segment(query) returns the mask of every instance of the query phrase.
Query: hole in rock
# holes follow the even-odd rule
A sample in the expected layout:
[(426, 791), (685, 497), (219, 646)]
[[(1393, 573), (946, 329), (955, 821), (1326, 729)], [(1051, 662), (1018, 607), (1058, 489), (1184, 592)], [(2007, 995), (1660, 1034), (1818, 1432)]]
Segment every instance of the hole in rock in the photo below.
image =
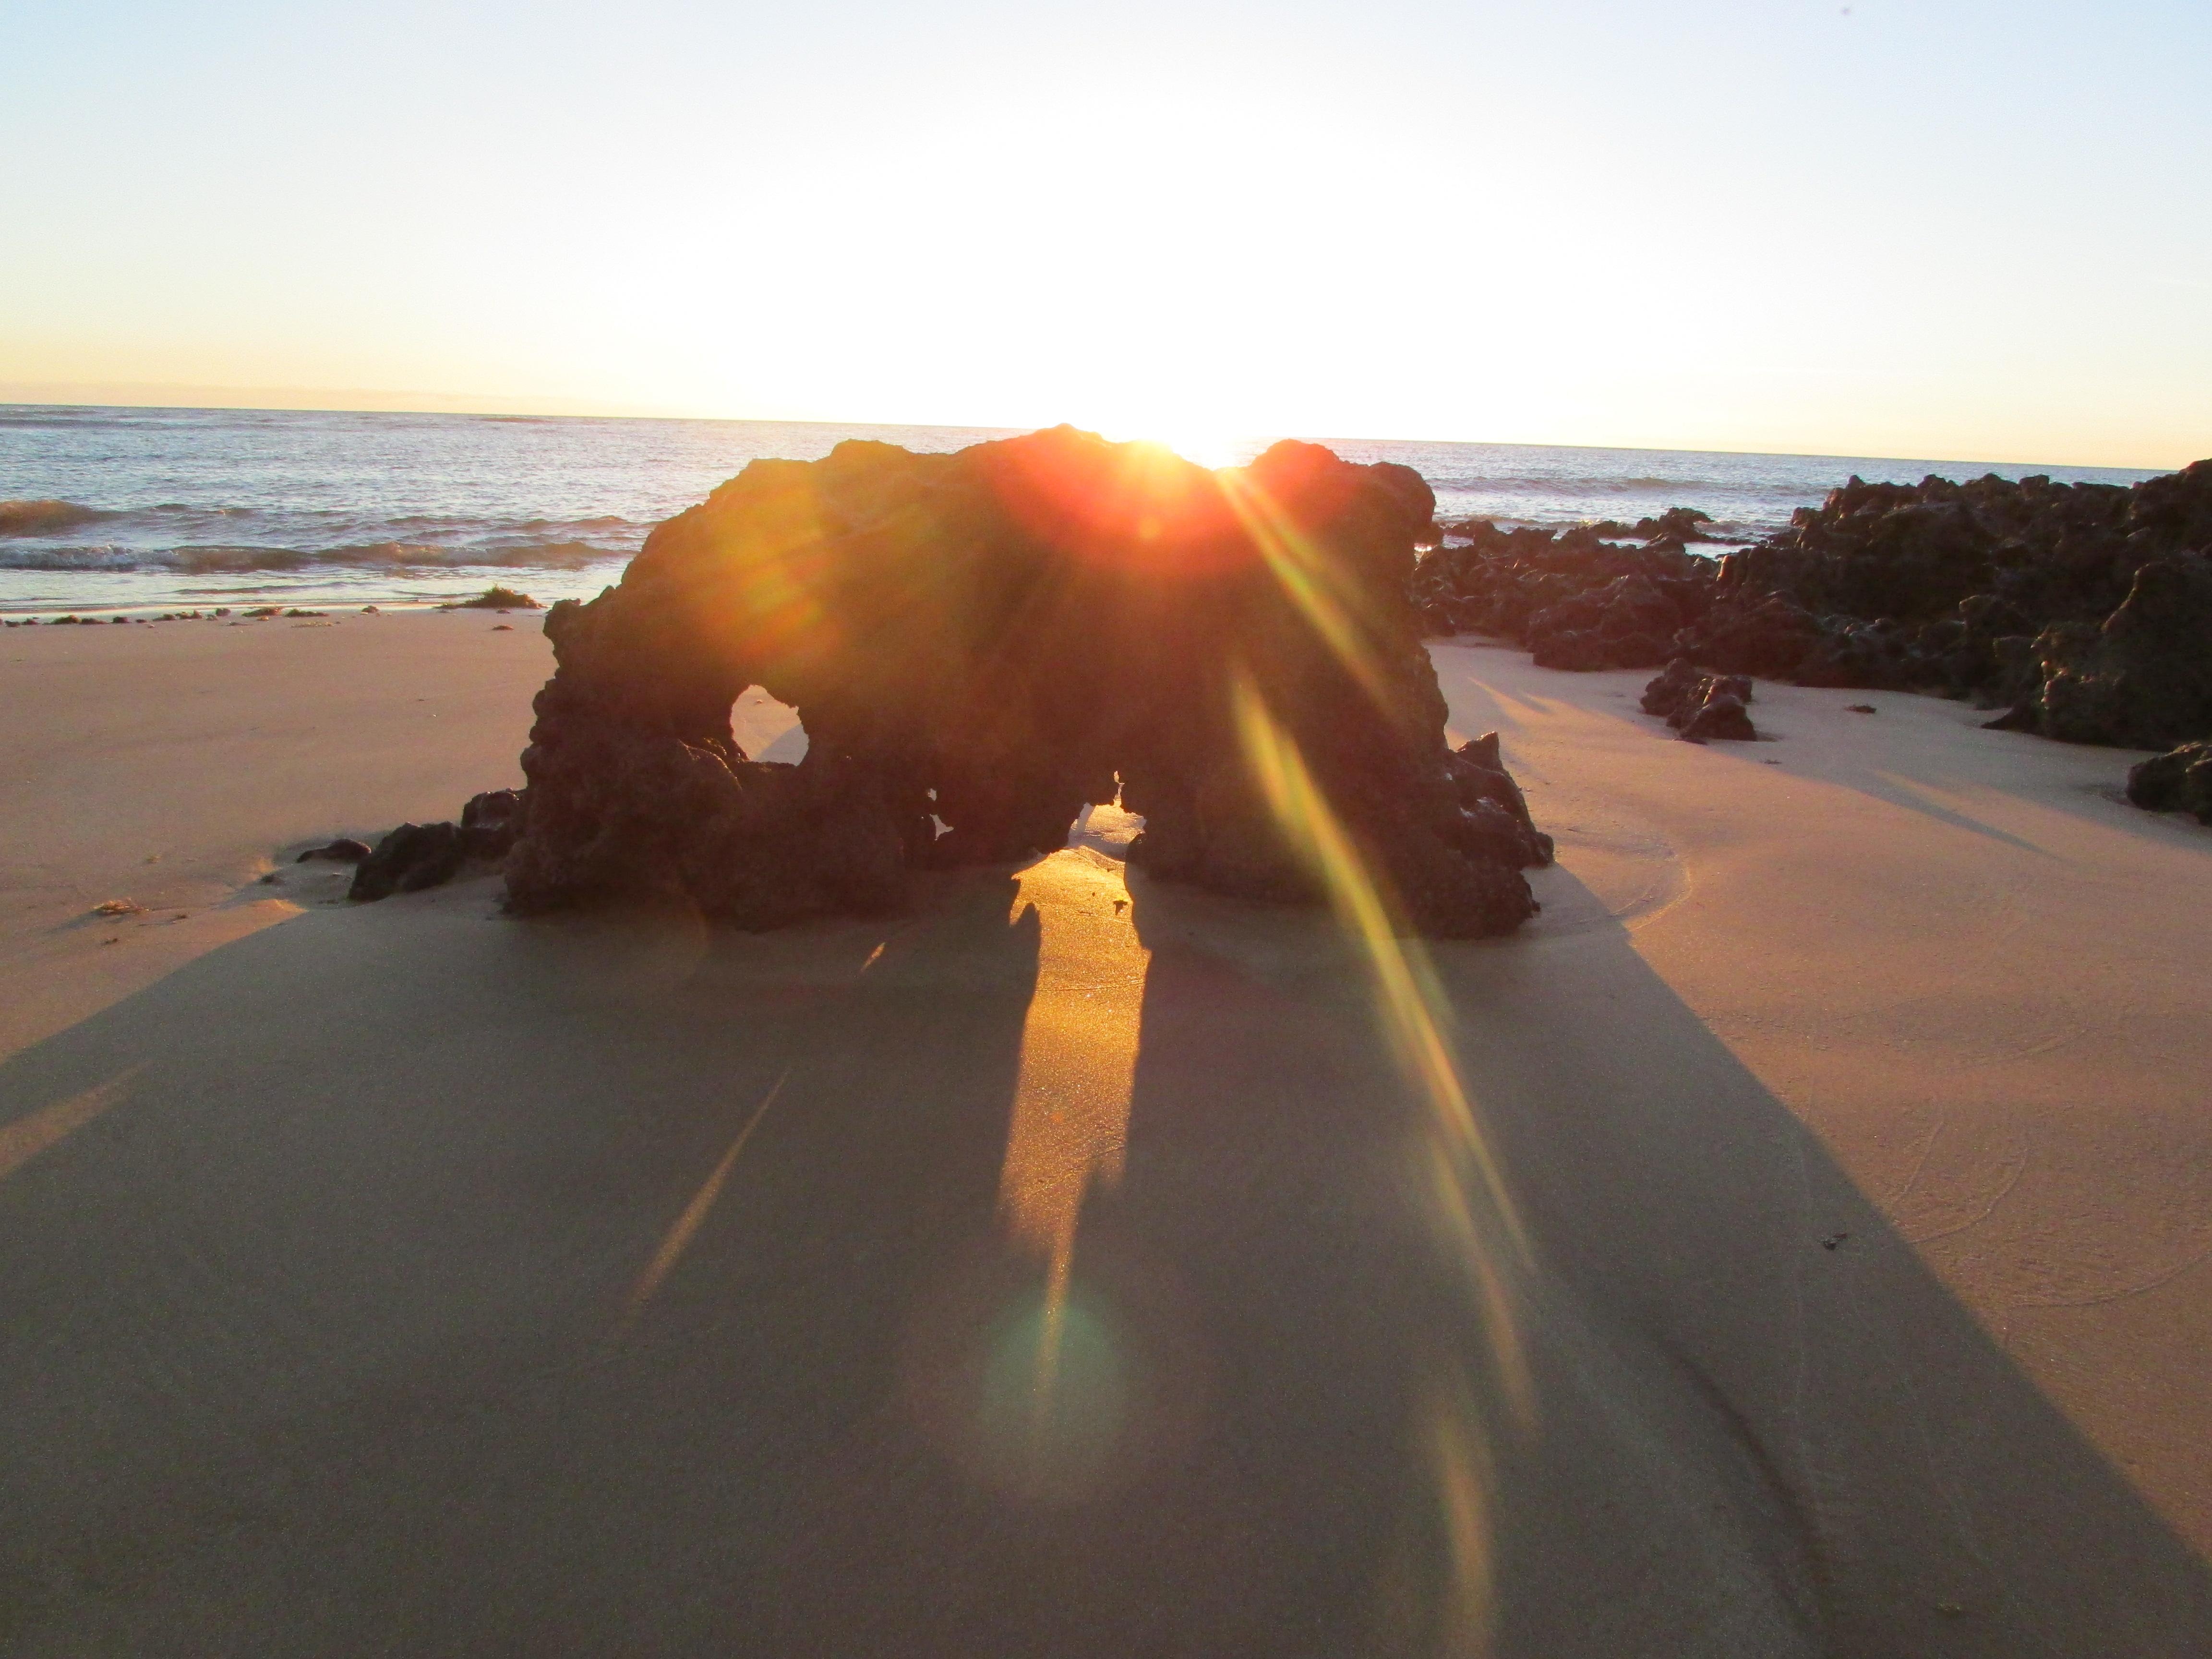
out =
[(807, 736), (796, 709), (771, 697), (765, 690), (757, 685), (747, 690), (737, 700), (731, 714), (732, 731), (739, 747), (751, 760), (796, 764), (807, 752)]

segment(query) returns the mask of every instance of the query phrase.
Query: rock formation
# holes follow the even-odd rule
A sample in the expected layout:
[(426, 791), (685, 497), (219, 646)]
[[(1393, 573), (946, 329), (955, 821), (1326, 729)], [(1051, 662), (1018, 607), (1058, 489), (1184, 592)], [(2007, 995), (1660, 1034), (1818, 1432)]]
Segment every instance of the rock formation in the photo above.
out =
[[(1448, 749), (1443, 702), (1407, 596), (1418, 541), (1433, 537), (1431, 491), (1409, 468), (1350, 465), (1316, 445), (1282, 442), (1244, 468), (1210, 473), (1148, 445), (1117, 445), (1065, 428), (939, 455), (850, 441), (818, 462), (760, 461), (653, 532), (618, 585), (587, 604), (557, 603), (544, 622), (558, 666), (536, 701), (521, 835), (505, 866), (511, 906), (527, 913), (614, 896), (675, 896), (748, 928), (898, 906), (912, 869), (1014, 860), (1061, 847), (1080, 808), (1115, 799), (1146, 820), (1130, 857), (1152, 874), (1256, 897), (1312, 900), (1320, 881), (1283, 821), (1285, 766), (1309, 780), (1407, 925), (1446, 937), (1508, 933), (1535, 908), (1519, 868), (1547, 855), (1494, 750)], [(733, 739), (732, 705), (753, 685), (799, 709), (810, 746), (796, 767), (751, 760)]]
[(2202, 823), (2212, 826), (2212, 742), (2191, 743), (2136, 764), (2130, 771), (2127, 787), (2128, 798), (2135, 805), (2153, 811), (2189, 811)]
[[(1680, 509), (1629, 528), (1612, 522), (1555, 532), (1474, 521), (1454, 526), (1413, 577), (1414, 600), (1433, 631), (1485, 630), (1527, 643), (1540, 665), (1570, 669), (1647, 667), (1679, 658), (1708, 672), (1778, 678), (1810, 685), (1936, 692), (2011, 711), (1990, 725), (2074, 742), (2164, 749), (2212, 736), (2212, 459), (2133, 486), (2054, 483), (2048, 477), (1879, 485), (1854, 477), (1765, 542), (1711, 561), (1686, 552), (1698, 520)], [(1739, 724), (1723, 713), (1708, 735)], [(1644, 535), (1641, 548), (1606, 538)]]
[(1661, 716), (1685, 740), (1701, 743), (1717, 740), (1753, 741), (1758, 736), (1746, 708), (1753, 696), (1751, 678), (1741, 674), (1710, 674), (1700, 672), (1687, 658), (1677, 658), (1645, 687), (1640, 703), (1645, 713)]
[(2212, 561), (2197, 554), (2154, 559), (2137, 568), (2125, 599), (2100, 625), (2063, 622), (2043, 630), (2027, 653), (2037, 682), (2001, 725), (2065, 740), (2141, 748), (2163, 748), (2212, 733)]
[(359, 860), (347, 897), (356, 902), (377, 901), (397, 893), (422, 890), (452, 880), (472, 863), (487, 869), (505, 860), (518, 838), (525, 813), (522, 793), (503, 790), (477, 794), (465, 805), (460, 824), (441, 822), (421, 825), (405, 823), (380, 839), (372, 851), (352, 841), (341, 841), (300, 856)]
[(1711, 562), (1686, 554), (1679, 539), (1663, 537), (1641, 547), (1607, 539), (1604, 532), (1633, 533), (1617, 525), (1576, 526), (1557, 532), (1525, 526), (1507, 531), (1480, 519), (1447, 526), (1448, 541), (1421, 561), (1412, 586), (1414, 602), (1433, 632), (1486, 632), (1526, 642), (1543, 665), (1579, 670), (1656, 666), (1669, 659), (1677, 632), (1702, 617), (1713, 595)]

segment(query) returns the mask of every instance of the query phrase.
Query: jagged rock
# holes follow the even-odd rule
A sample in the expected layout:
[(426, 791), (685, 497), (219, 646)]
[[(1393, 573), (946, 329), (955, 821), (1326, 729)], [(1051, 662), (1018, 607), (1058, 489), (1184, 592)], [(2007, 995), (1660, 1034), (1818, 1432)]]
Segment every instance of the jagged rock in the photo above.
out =
[(1806, 609), (1782, 595), (1749, 591), (1729, 584), (1729, 571), (1723, 573), (1723, 590), (1698, 623), (1678, 632), (1673, 645), (1676, 653), (1722, 672), (1782, 679), (1795, 679), (1821, 641), (1820, 624)]
[(1529, 643), (1547, 665), (1582, 669), (1651, 665), (1666, 659), (1666, 642), (1684, 623), (1701, 614), (1711, 596), (1711, 580), (1698, 569), (1706, 563), (1673, 546), (1629, 547), (1604, 538), (1618, 525), (1578, 526), (1557, 532), (1531, 528), (1502, 529), (1488, 520), (1468, 520), (1447, 527), (1466, 540), (1440, 547), (1422, 560), (1412, 584), (1414, 600), (1432, 632), (1482, 631)]
[[(1419, 544), (1435, 536), (1432, 492), (1410, 468), (1350, 465), (1316, 445), (1279, 443), (1245, 468), (1210, 473), (1147, 446), (1117, 445), (1065, 428), (939, 455), (850, 441), (819, 462), (757, 461), (696, 507), (658, 527), (618, 585), (587, 605), (556, 604), (544, 623), (556, 658), (522, 763), (529, 784), (526, 827), (506, 865), (510, 904), (526, 913), (613, 895), (663, 894), (748, 927), (897, 906), (912, 868), (1015, 860), (1061, 846), (1079, 809), (1115, 800), (1146, 819), (1129, 857), (1155, 875), (1252, 896), (1310, 901), (1322, 892), (1292, 815), (1309, 780), (1411, 927), (1452, 937), (1510, 932), (1534, 902), (1495, 828), (1462, 805), (1436, 681), (1406, 596)], [(751, 761), (733, 740), (730, 708), (753, 684), (799, 709), (810, 746), (797, 767)]]
[(1647, 517), (1638, 520), (1631, 533), (1650, 541), (1669, 539), (1678, 545), (1692, 541), (1713, 539), (1698, 526), (1713, 522), (1711, 515), (1697, 509), (1679, 506), (1668, 509), (1656, 518)]
[(1741, 697), (1719, 689), (1720, 681), (1717, 678), (1712, 689), (1681, 726), (1680, 736), (1686, 742), (1702, 743), (1717, 740), (1754, 741), (1758, 735)]
[[(2185, 727), (2195, 697), (2182, 655), (2152, 640), (2104, 637), (2100, 627), (2131, 601), (2140, 574), (2153, 564), (2212, 552), (2212, 460), (2132, 487), (2055, 483), (2046, 477), (1872, 485), (1855, 477), (1766, 541), (1714, 562), (1683, 550), (1701, 520), (1685, 508), (1628, 526), (1612, 521), (1555, 532), (1471, 520), (1446, 526), (1455, 538), (1423, 560), (1412, 585), (1415, 602), (1434, 631), (1479, 630), (1528, 643), (1540, 663), (1567, 669), (1651, 664), (1683, 653), (1705, 667), (1823, 686), (1929, 691), (2015, 709), (2000, 725), (2089, 741), (2145, 741), (2163, 720), (2183, 719), (2182, 738), (2212, 734), (2212, 723)], [(1680, 627), (1654, 651), (1656, 605), (1620, 605), (1620, 584), (1640, 576), (1680, 611)], [(2133, 600), (2146, 618), (2172, 596)], [(1641, 535), (1646, 546), (1621, 546), (1620, 538)]]
[(1664, 672), (1647, 684), (1640, 702), (1645, 713), (1660, 716), (1686, 740), (1701, 743), (1714, 740), (1753, 740), (1757, 735), (1745, 706), (1753, 699), (1752, 681), (1745, 675), (1715, 675), (1700, 672), (1686, 656), (1671, 661)]
[(367, 844), (353, 838), (339, 838), (320, 847), (307, 849), (298, 854), (295, 863), (316, 860), (357, 863), (370, 857), (372, 850)]
[(2065, 741), (2159, 750), (2212, 734), (2212, 560), (2191, 555), (2151, 560), (2137, 569), (2125, 600), (2099, 627), (2063, 623), (2045, 630), (2033, 647), (2041, 684), (2007, 719), (2011, 729), (2028, 730)]
[(526, 817), (526, 793), (520, 791), (500, 790), (478, 793), (465, 804), (460, 822), (465, 855), (470, 859), (494, 861), (505, 858), (521, 832)]
[(1680, 607), (1648, 576), (1631, 574), (1618, 577), (1603, 587), (1534, 614), (1525, 629), (1534, 659), (1540, 665), (1565, 669), (1637, 668), (1654, 666), (1668, 659), (1670, 643), (1683, 621)]
[(1523, 793), (1502, 762), (1499, 734), (1492, 731), (1462, 744), (1450, 759), (1453, 790), (1462, 809), (1474, 817), (1476, 827), (1468, 831), (1520, 868), (1548, 866), (1555, 854), (1553, 837), (1536, 830)]
[(1687, 657), (1678, 657), (1670, 661), (1662, 673), (1646, 684), (1639, 702), (1644, 712), (1668, 720), (1670, 725), (1675, 724), (1674, 715), (1698, 696), (1702, 696), (1701, 686), (1705, 678)]
[(450, 881), (461, 870), (465, 858), (460, 828), (448, 821), (427, 824), (404, 823), (382, 838), (357, 867), (347, 897), (362, 902), (380, 900), (398, 892), (415, 892)]
[(2203, 823), (2212, 826), (2212, 742), (2195, 742), (2136, 764), (2128, 774), (2127, 795), (2131, 803), (2149, 811), (2190, 811)]

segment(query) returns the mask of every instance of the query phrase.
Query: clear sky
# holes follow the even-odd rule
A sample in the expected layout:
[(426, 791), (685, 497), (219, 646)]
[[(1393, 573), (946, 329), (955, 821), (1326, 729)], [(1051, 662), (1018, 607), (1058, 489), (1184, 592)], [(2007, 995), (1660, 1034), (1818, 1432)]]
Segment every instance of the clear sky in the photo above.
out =
[(2208, 0), (1363, 0), (689, 3), (683, 0), (0, 0), (0, 398), (467, 407), (1012, 425), (1060, 421), (1169, 437), (1283, 432), (2166, 465), (2212, 453), (2212, 5)]

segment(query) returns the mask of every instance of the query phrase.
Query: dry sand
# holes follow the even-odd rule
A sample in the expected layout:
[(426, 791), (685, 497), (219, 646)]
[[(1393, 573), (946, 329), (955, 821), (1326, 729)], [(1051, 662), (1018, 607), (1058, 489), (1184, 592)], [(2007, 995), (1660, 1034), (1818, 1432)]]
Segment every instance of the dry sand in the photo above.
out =
[[(1124, 879), (1112, 814), (1050, 860), (929, 882), (909, 916), (744, 937), (672, 915), (505, 921), (489, 881), (350, 908), (338, 872), (283, 861), (309, 841), (453, 812), (469, 793), (509, 783), (547, 651), (529, 619), (465, 615), (10, 631), (0, 638), (0, 1645), (11, 1654), (1431, 1654), (1600, 1655), (2178, 1655), (2212, 1650), (2212, 1267), (2202, 918), (2212, 910), (2212, 832), (2115, 802), (2130, 756), (1978, 731), (1972, 710), (1923, 698), (1759, 687), (1760, 744), (1686, 746), (1634, 710), (1640, 675), (1550, 673), (1503, 649), (1437, 647), (1459, 731), (1497, 729), (1562, 858), (1534, 878), (1545, 914), (1516, 939), (1432, 951), (1468, 1089), (1528, 1235), (1507, 1341), (1472, 1306), (1421, 1172), (1431, 1114), (1376, 1036), (1368, 973), (1327, 921)], [(740, 708), (755, 752), (793, 753), (787, 710)]]

